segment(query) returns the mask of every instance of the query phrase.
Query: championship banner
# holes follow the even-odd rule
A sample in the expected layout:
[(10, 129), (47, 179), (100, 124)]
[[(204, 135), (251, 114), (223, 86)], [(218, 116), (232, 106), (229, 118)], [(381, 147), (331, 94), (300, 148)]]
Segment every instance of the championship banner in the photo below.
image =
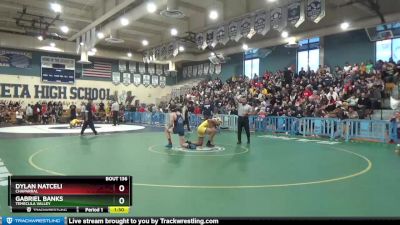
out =
[(196, 36), (196, 44), (198, 48), (204, 50), (206, 48), (206, 44), (205, 40), (204, 33), (198, 33)]
[(216, 66), (215, 64), (215, 74), (220, 75), (222, 71), (222, 65), (221, 64), (217, 64)]
[(0, 49), (0, 67), (6, 67), (25, 68), (30, 68), (32, 64), (32, 53), (20, 51), (16, 51), (10, 50)]
[(193, 66), (193, 77), (196, 77), (198, 73), (198, 66)]
[(271, 16), (271, 25), (272, 29), (274, 29), (280, 32), (281, 32), (286, 28), (287, 24), (287, 10), (285, 10), (281, 7), (280, 7), (272, 10), (271, 13), (270, 18)]
[(216, 42), (221, 44), (226, 45), (228, 43), (229, 39), (227, 33), (226, 27), (223, 25), (219, 27), (216, 32)]
[(206, 76), (210, 73), (209, 72), (210, 63), (205, 63), (203, 67), (203, 75)]
[(293, 26), (297, 28), (305, 21), (305, 6), (304, 1), (297, 1), (288, 5), (287, 13), (288, 15), (288, 22)]
[[(249, 35), (252, 29), (254, 24), (253, 23), (253, 17), (249, 16), (243, 18), (240, 23), (240, 30), (239, 32), (241, 37), (248, 38), (249, 38)], [(250, 39), (252, 37), (251, 35)]]
[(121, 73), (119, 72), (113, 72), (112, 75), (112, 82), (115, 86), (116, 85), (120, 84), (121, 80)]
[(308, 0), (307, 9), (307, 18), (315, 23), (317, 23), (324, 18), (326, 13), (325, 10), (325, 0)]
[(132, 74), (133, 73), (137, 72), (136, 64), (137, 63), (133, 61), (129, 61), (129, 70)]
[(159, 84), (159, 77), (155, 75), (154, 75), (152, 76), (151, 77), (152, 81), (152, 85), (153, 87), (157, 87)]
[(216, 46), (216, 39), (215, 30), (210, 30), (206, 32), (206, 43), (208, 47), (213, 48)]
[(215, 65), (212, 63), (210, 63), (209, 74), (209, 75), (213, 75), (215, 72)]
[(119, 65), (118, 63), (119, 69), (120, 72), (124, 72), (127, 71), (126, 61), (122, 60), (119, 60)]
[(127, 86), (131, 84), (131, 73), (123, 73), (123, 84)]
[(167, 76), (171, 75), (170, 74), (169, 69), (169, 65), (163, 65), (163, 74)]
[(150, 85), (151, 79), (150, 81), (151, 77), (150, 75), (143, 75), (143, 84), (146, 88), (147, 87)]
[(139, 74), (134, 74), (133, 79), (134, 84), (135, 86), (139, 86), (141, 83), (141, 75)]
[(139, 64), (139, 73), (142, 74), (146, 73), (145, 63), (141, 62)]
[(270, 23), (269, 12), (265, 11), (261, 11), (256, 14), (254, 24), (254, 28), (257, 34), (265, 35), (269, 32), (270, 28)]
[(201, 65), (198, 65), (198, 76), (202, 76), (204, 71), (203, 70), (203, 64), (199, 64)]
[(185, 78), (186, 78), (188, 74), (188, 69), (189, 68), (185, 67), (184, 66), (182, 74), (184, 79)]
[(150, 75), (154, 75), (155, 73), (155, 64), (148, 64), (148, 72)]
[(163, 69), (161, 64), (156, 64), (156, 74), (158, 75), (162, 75), (163, 73)]
[(230, 40), (232, 40), (239, 41), (240, 39), (238, 23), (237, 21), (234, 21), (230, 23), (228, 29), (228, 35)]
[(188, 67), (188, 72), (187, 77), (192, 77), (193, 73), (193, 67), (191, 66)]
[(75, 59), (53, 57), (43, 56), (41, 58), (41, 81), (43, 82), (66, 83), (71, 84), (75, 83)]
[(166, 85), (166, 77), (164, 76), (160, 76), (160, 80), (159, 83), (160, 87), (164, 88)]

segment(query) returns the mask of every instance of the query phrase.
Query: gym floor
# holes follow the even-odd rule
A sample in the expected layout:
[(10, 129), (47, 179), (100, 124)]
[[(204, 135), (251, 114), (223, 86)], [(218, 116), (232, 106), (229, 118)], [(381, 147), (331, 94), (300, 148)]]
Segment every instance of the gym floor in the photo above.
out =
[[(129, 216), (185, 216), (246, 217), (250, 216), (265, 217), (400, 217), (400, 157), (394, 153), (394, 145), (370, 143), (349, 143), (307, 139), (300, 137), (289, 138), (258, 133), (252, 135), (252, 145), (236, 145), (236, 134), (231, 132), (222, 132), (217, 135), (215, 143), (219, 147), (214, 151), (183, 151), (179, 147), (168, 151), (164, 147), (166, 141), (163, 132), (148, 128), (127, 133), (78, 136), (74, 135), (45, 137), (10, 135), (0, 136), (0, 175), (8, 173), (15, 175), (133, 175), (133, 207)], [(0, 215), (11, 215), (7, 206), (7, 186), (0, 186)], [(193, 133), (186, 137), (192, 141), (197, 140), (197, 135)], [(173, 143), (178, 145), (178, 137), (174, 136)]]

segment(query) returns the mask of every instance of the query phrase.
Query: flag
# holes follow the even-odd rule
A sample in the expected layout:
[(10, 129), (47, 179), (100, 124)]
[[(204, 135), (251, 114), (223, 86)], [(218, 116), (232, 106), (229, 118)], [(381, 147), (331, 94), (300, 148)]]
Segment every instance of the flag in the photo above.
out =
[(101, 62), (93, 62), (93, 64), (84, 67), (86, 67), (87, 68), (83, 68), (83, 76), (93, 77), (110, 78), (111, 78), (112, 74), (112, 67), (111, 63)]

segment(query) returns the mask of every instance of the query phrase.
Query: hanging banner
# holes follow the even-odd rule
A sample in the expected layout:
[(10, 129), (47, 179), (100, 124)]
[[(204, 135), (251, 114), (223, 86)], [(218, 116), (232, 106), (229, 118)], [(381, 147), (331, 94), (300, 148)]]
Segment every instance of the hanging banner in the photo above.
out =
[(203, 70), (203, 64), (199, 64), (201, 65), (198, 65), (198, 76), (202, 76), (204, 71)]
[(198, 73), (198, 67), (197, 66), (193, 66), (193, 77), (196, 77)]
[(317, 23), (324, 18), (326, 13), (325, 10), (325, 0), (308, 0), (307, 9), (307, 18), (315, 23)]
[(249, 35), (252, 29), (254, 24), (253, 23), (253, 17), (249, 16), (243, 18), (240, 23), (239, 32), (241, 37), (248, 38)]
[(32, 53), (21, 51), (8, 50), (4, 49), (0, 49), (0, 67), (5, 67), (24, 68), (30, 68), (32, 64)]
[(285, 10), (281, 7), (280, 7), (272, 10), (271, 13), (270, 18), (271, 16), (271, 25), (272, 29), (274, 29), (280, 32), (281, 32), (286, 28), (287, 24), (287, 10)]
[(162, 75), (163, 73), (163, 69), (161, 64), (156, 64), (156, 74), (158, 75)]
[(141, 75), (139, 74), (134, 74), (133, 79), (134, 84), (135, 86), (139, 86), (141, 83)]
[(139, 65), (139, 73), (142, 74), (146, 73), (145, 63), (140, 62)]
[(159, 84), (159, 77), (155, 75), (154, 75), (152, 76), (151, 77), (152, 81), (152, 85), (153, 87), (157, 87)]
[(239, 31), (238, 22), (236, 21), (234, 21), (230, 23), (228, 29), (228, 35), (230, 40), (240, 41), (238, 40), (240, 40), (240, 36)]
[(196, 43), (198, 48), (204, 50), (206, 47), (207, 46), (205, 40), (204, 33), (198, 33), (196, 36)]
[(129, 70), (132, 74), (133, 73), (137, 72), (136, 63), (137, 62), (129, 61)]
[(219, 27), (216, 32), (216, 42), (221, 44), (226, 45), (228, 43), (229, 39), (227, 34), (226, 27), (223, 25)]
[(221, 64), (217, 64), (216, 66), (215, 64), (215, 74), (220, 75), (222, 71), (222, 65)]
[(119, 71), (122, 72), (128, 71), (127, 64), (127, 62), (123, 60), (119, 60)]
[(270, 23), (269, 12), (265, 11), (261, 11), (256, 14), (254, 24), (254, 28), (257, 34), (265, 35), (269, 32), (270, 28)]
[(210, 73), (209, 72), (210, 63), (205, 63), (203, 67), (203, 75), (206, 76)]
[(123, 73), (123, 84), (127, 86), (131, 84), (131, 73)]
[(151, 77), (150, 75), (143, 75), (143, 84), (146, 88), (147, 87), (150, 85), (151, 79), (150, 81)]
[(112, 82), (115, 86), (116, 85), (120, 84), (121, 78), (121, 73), (119, 72), (113, 72), (112, 75)]
[(124, 72), (128, 70), (127, 69), (126, 61), (122, 60), (119, 60), (119, 70), (120, 72)]
[(297, 1), (288, 5), (288, 11), (287, 9), (288, 18), (288, 22), (293, 26), (297, 28), (305, 21), (305, 6), (304, 1)]
[(190, 66), (188, 68), (187, 78), (188, 76), (189, 78), (192, 77), (193, 73), (193, 68), (194, 67)]
[(206, 32), (206, 43), (208, 47), (213, 48), (216, 46), (216, 39), (215, 30), (210, 30)]
[(148, 72), (150, 75), (154, 75), (155, 73), (155, 65), (153, 64), (148, 64)]
[(215, 72), (215, 64), (211, 63), (210, 62), (209, 75), (213, 75)]
[(167, 76), (171, 75), (170, 74), (169, 69), (169, 65), (163, 65), (163, 74)]
[(188, 74), (188, 69), (189, 68), (185, 67), (184, 66), (182, 74), (184, 78), (186, 78)]
[(159, 83), (160, 87), (164, 88), (166, 85), (166, 77), (164, 76), (160, 76), (160, 78), (158, 79), (160, 79)]

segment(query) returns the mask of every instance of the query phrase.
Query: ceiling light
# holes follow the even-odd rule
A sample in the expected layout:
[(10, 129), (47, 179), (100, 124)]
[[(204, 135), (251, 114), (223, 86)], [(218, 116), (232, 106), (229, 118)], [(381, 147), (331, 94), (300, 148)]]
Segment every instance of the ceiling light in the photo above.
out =
[(121, 25), (123, 26), (127, 26), (129, 24), (129, 20), (125, 18), (121, 18), (120, 21)]
[(342, 22), (340, 26), (342, 30), (347, 30), (350, 26), (351, 25), (347, 22), (343, 22), (343, 24)]
[(50, 6), (53, 11), (57, 13), (61, 13), (62, 9), (61, 5), (57, 3), (51, 3)]
[(269, 3), (274, 2), (277, 0), (268, 0), (268, 2), (271, 2)]
[(143, 40), (142, 43), (143, 46), (146, 46), (150, 43), (146, 40)]
[(215, 10), (211, 10), (209, 14), (209, 18), (213, 20), (216, 20), (218, 17), (218, 12)]
[(100, 32), (98, 32), (97, 35), (98, 39), (103, 39), (105, 37), (104, 33)]
[(182, 45), (181, 47), (180, 45), (179, 50), (181, 52), (185, 51), (185, 49)]
[(281, 35), (283, 38), (287, 38), (289, 35), (290, 34), (286, 31), (283, 31)]
[(97, 49), (96, 48), (92, 48), (91, 51), (95, 53), (97, 52)]
[(53, 41), (52, 43), (51, 41), (50, 46), (54, 48), (56, 45)]
[(37, 37), (39, 41), (42, 41), (43, 40), (43, 36), (41, 35), (40, 35)]
[(211, 56), (215, 56), (215, 53), (213, 52), (210, 53)]
[(242, 47), (243, 50), (247, 51), (249, 48), (247, 44), (243, 44)]
[(176, 36), (178, 34), (178, 30), (176, 28), (172, 28), (170, 32), (172, 36)]
[(84, 43), (82, 42), (79, 43), (81, 44), (79, 45), (84, 46)]
[(68, 34), (69, 30), (68, 26), (64, 26), (66, 25), (60, 27), (60, 28), (62, 32), (66, 34), (67, 32)]
[(157, 7), (154, 2), (148, 2), (146, 7), (148, 12), (150, 13), (154, 13), (157, 9)]
[(128, 52), (127, 55), (130, 59), (132, 57), (132, 53), (130, 52)]

